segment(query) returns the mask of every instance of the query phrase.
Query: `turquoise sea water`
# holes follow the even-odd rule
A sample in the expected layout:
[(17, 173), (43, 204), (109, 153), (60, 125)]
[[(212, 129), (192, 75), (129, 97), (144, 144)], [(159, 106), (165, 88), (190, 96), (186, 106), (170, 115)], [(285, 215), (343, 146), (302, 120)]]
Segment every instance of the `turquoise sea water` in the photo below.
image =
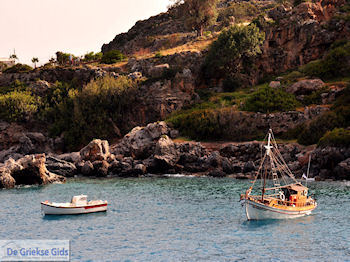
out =
[[(308, 185), (315, 195), (319, 205), (313, 215), (292, 220), (278, 221), (247, 221), (239, 200), (239, 194), (249, 186), (249, 182), (232, 179), (192, 178), (174, 178), (102, 179), (73, 179), (62, 185), (54, 184), (48, 186), (0, 190), (0, 239), (71, 239), (71, 261), (78, 261), (350, 261), (350, 182), (314, 182)], [(105, 199), (109, 201), (109, 210), (105, 213), (72, 216), (42, 216), (40, 209), (40, 201), (47, 200), (62, 202), (70, 201), (71, 195), (87, 193), (90, 199)]]

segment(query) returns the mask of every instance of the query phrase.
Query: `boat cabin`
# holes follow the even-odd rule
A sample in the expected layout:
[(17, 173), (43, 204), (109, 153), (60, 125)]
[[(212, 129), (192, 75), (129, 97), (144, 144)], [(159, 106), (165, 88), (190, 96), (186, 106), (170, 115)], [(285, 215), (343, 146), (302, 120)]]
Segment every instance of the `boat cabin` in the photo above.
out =
[(72, 204), (77, 205), (86, 205), (87, 203), (87, 195), (80, 195), (76, 196), (73, 196), (71, 202)]
[(292, 184), (294, 185), (289, 185), (281, 189), (284, 195), (285, 199), (289, 205), (298, 206), (305, 206), (307, 199), (308, 188), (300, 184)]

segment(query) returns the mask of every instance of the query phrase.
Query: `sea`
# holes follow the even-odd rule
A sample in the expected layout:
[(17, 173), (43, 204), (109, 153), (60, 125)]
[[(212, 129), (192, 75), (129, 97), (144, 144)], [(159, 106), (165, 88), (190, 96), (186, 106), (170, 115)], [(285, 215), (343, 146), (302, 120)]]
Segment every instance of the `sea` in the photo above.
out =
[[(244, 210), (239, 201), (240, 195), (250, 186), (250, 182), (228, 178), (188, 177), (178, 176), (159, 177), (94, 179), (80, 178), (69, 179), (66, 184), (52, 184), (44, 186), (34, 186), (0, 190), (0, 239), (31, 239), (70, 240), (70, 261), (350, 261), (350, 182), (309, 182), (310, 191), (316, 196), (318, 208), (309, 216), (288, 220), (247, 221)], [(40, 202), (47, 200), (55, 202), (69, 202), (72, 195), (87, 194), (90, 199), (99, 199), (108, 200), (108, 212), (102, 213), (68, 216), (44, 216), (40, 209)]]

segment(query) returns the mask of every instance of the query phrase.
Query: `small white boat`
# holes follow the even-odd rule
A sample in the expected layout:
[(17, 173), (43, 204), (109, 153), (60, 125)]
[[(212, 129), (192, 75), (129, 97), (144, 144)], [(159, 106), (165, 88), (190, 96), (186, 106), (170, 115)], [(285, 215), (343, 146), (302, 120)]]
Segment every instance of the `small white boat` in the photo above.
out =
[(65, 215), (82, 214), (98, 212), (103, 212), (107, 211), (107, 201), (101, 200), (97, 200), (87, 201), (87, 195), (79, 195), (77, 196), (73, 196), (71, 202), (63, 203), (59, 203), (51, 202), (47, 201), (41, 202), (41, 208), (42, 212), (46, 215)]

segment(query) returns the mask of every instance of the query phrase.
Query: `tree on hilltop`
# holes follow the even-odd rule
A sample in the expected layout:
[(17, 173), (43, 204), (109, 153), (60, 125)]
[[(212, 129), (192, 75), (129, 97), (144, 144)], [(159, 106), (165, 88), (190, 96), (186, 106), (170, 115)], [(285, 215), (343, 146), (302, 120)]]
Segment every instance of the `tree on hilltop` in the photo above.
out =
[(32, 60), (31, 60), (35, 67), (36, 69), (36, 63), (40, 62), (38, 61), (40, 60), (36, 57), (33, 57)]
[(181, 5), (182, 9), (185, 19), (185, 24), (189, 29), (196, 30), (198, 36), (202, 36), (205, 28), (215, 23), (218, 15), (217, 10), (217, 4), (218, 0), (172, 0), (173, 3), (170, 8), (172, 7), (176, 7)]

